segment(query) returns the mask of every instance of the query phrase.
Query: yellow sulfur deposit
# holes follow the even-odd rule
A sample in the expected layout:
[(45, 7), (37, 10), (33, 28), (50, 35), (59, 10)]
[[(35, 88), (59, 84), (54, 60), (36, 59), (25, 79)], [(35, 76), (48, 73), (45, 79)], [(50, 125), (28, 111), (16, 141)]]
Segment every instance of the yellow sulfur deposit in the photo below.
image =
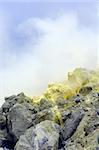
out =
[(74, 72), (69, 72), (67, 77), (69, 77), (64, 82), (58, 83), (53, 83), (48, 85), (48, 87), (44, 93), (41, 97), (37, 97), (33, 98), (34, 103), (35, 102), (39, 102), (41, 98), (46, 98), (44, 99), (51, 100), (52, 102), (56, 102), (58, 98), (67, 99), (68, 99), (73, 96), (77, 94), (78, 92), (79, 94), (80, 89), (83, 87), (90, 86), (95, 90), (98, 92), (99, 92), (99, 70), (93, 71), (81, 68), (78, 68), (73, 71)]
[[(78, 94), (86, 95), (86, 93), (92, 89), (94, 91), (99, 92), (99, 70), (93, 71), (85, 69), (79, 68), (78, 68), (73, 71), (68, 73), (67, 79), (63, 82), (59, 83), (53, 83), (48, 85), (48, 87), (42, 96), (34, 97), (33, 96), (32, 103), (34, 106), (36, 105), (40, 106), (38, 105), (42, 104), (41, 108), (45, 107), (45, 108), (50, 106), (51, 105), (52, 120), (54, 120), (54, 121), (62, 126), (63, 125), (61, 113), (59, 109), (58, 101), (63, 101), (68, 100), (68, 104), (64, 104), (64, 108), (66, 108), (66, 109), (72, 106), (73, 105), (74, 107), (74, 103), (73, 101), (69, 101), (68, 99)], [(86, 97), (86, 104), (87, 106), (90, 102), (90, 97), (88, 94)], [(43, 105), (42, 103), (43, 101)]]
[(76, 69), (72, 72), (70, 72), (68, 73), (68, 77), (67, 81), (65, 81), (62, 83), (58, 83), (50, 84), (44, 94), (45, 97), (50, 100), (55, 101), (59, 98), (61, 97), (62, 98), (67, 99), (73, 96), (78, 93), (80, 89), (84, 86), (91, 85), (95, 90), (99, 91), (99, 70), (93, 71), (92, 71), (85, 69), (78, 68)]
[(62, 126), (63, 124), (62, 118), (59, 110), (57, 105), (55, 105), (52, 109), (53, 115), (54, 113), (53, 119), (54, 121)]

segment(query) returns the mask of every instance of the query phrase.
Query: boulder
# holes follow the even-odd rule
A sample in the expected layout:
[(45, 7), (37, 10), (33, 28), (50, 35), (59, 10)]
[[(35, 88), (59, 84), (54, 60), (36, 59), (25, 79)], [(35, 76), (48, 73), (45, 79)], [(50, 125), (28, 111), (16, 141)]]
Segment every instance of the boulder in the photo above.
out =
[(2, 112), (6, 112), (5, 113), (9, 112), (9, 109), (15, 105), (17, 103), (22, 103), (27, 102), (28, 103), (32, 100), (23, 94), (25, 93), (21, 92), (23, 93), (21, 93), (17, 95), (13, 95), (9, 97), (5, 97), (5, 102), (2, 106)]
[(63, 134), (64, 140), (66, 140), (70, 138), (75, 132), (78, 126), (84, 115), (84, 113), (81, 109), (81, 111), (78, 111), (72, 112), (71, 116), (65, 121), (65, 124), (63, 128)]
[(25, 134), (21, 136), (17, 144), (16, 145), (16, 146), (15, 150), (57, 150), (58, 148), (59, 136), (60, 130), (60, 126), (52, 121), (47, 120), (45, 121), (44, 121), (36, 125), (36, 128), (33, 127), (27, 130)]
[(22, 105), (17, 103), (17, 104), (14, 105), (11, 109), (9, 113), (9, 120), (10, 126), (9, 124), (10, 128), (10, 132), (12, 132), (17, 138), (18, 140), (20, 136), (20, 135), (24, 134), (24, 133), (26, 130), (27, 129), (32, 125), (33, 125), (32, 120), (31, 113), (27, 110), (25, 106)]
[(81, 149), (79, 150), (85, 150), (83, 149), (88, 150), (86, 149), (91, 150), (96, 150), (99, 146), (99, 118), (96, 112), (92, 109), (91, 109), (87, 112), (86, 113), (79, 125), (76, 131), (73, 136), (69, 139), (67, 140), (65, 148), (67, 150), (77, 150)]

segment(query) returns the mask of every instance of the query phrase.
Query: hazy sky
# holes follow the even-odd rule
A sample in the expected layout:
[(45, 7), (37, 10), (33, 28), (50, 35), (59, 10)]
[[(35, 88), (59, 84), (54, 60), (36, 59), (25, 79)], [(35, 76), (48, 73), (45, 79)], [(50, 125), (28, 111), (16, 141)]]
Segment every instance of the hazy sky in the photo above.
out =
[(3, 97), (18, 93), (22, 91), (29, 95), (41, 94), (47, 86), (50, 81), (54, 81), (63, 80), (65, 77), (67, 72), (76, 67), (96, 68), (98, 61), (98, 43), (97, 45), (98, 37), (98, 2), (92, 1), (91, 0), (87, 2), (78, 1), (64, 2), (8, 2), (4, 2), (0, 1), (0, 92), (1, 104), (3, 99)]

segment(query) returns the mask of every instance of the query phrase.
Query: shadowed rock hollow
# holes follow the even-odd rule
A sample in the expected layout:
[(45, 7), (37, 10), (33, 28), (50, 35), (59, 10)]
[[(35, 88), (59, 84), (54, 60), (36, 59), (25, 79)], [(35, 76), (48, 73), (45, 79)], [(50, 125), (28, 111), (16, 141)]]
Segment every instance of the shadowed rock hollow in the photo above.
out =
[(2, 106), (0, 110), (0, 147), (5, 149), (14, 150), (99, 150), (99, 70), (93, 71), (85, 69), (78, 68), (72, 72), (68, 73), (68, 79), (61, 83), (56, 83), (50, 84), (42, 96), (38, 97), (28, 98), (23, 92), (17, 95), (13, 95), (5, 98), (5, 102)]

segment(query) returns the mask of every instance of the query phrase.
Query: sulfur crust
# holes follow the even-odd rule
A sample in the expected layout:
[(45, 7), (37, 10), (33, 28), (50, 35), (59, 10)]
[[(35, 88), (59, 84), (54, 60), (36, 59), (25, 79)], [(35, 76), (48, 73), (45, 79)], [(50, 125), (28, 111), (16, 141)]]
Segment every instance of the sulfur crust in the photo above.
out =
[(56, 103), (57, 103), (57, 100), (60, 99), (67, 100), (73, 96), (75, 96), (78, 92), (79, 94), (80, 89), (87, 86), (91, 86), (93, 89), (93, 91), (99, 92), (99, 70), (92, 71), (90, 70), (79, 68), (78, 68), (73, 71), (68, 73), (68, 78), (64, 82), (58, 83), (53, 83), (48, 85), (48, 87), (42, 96), (34, 97), (33, 96), (32, 103), (35, 104), (39, 104), (41, 99), (43, 98), (47, 100), (52, 102), (53, 106), (52, 109), (53, 115), (54, 113), (53, 120), (56, 122), (61, 124), (62, 125), (63, 125), (60, 111), (59, 110)]
[(56, 102), (58, 98), (68, 99), (73, 96), (77, 94), (82, 87), (87, 86), (92, 86), (95, 91), (99, 92), (99, 70), (92, 71), (90, 70), (79, 68), (78, 68), (73, 71), (68, 73), (68, 77), (66, 81), (59, 83), (53, 83), (48, 85), (48, 88), (47, 88), (42, 96), (35, 97), (33, 98), (33, 102), (37, 103), (40, 102), (41, 99), (44, 98), (53, 102)]
[(63, 99), (67, 99), (73, 96), (78, 93), (80, 89), (84, 86), (88, 86), (89, 85), (93, 86), (94, 90), (95, 90), (99, 91), (99, 70), (94, 71), (90, 71), (86, 69), (83, 69), (80, 68), (76, 69), (72, 72), (68, 73), (68, 79), (62, 83), (58, 83), (50, 84), (44, 94), (45, 98), (49, 99), (50, 100), (55, 101), (60, 97), (65, 98)]

